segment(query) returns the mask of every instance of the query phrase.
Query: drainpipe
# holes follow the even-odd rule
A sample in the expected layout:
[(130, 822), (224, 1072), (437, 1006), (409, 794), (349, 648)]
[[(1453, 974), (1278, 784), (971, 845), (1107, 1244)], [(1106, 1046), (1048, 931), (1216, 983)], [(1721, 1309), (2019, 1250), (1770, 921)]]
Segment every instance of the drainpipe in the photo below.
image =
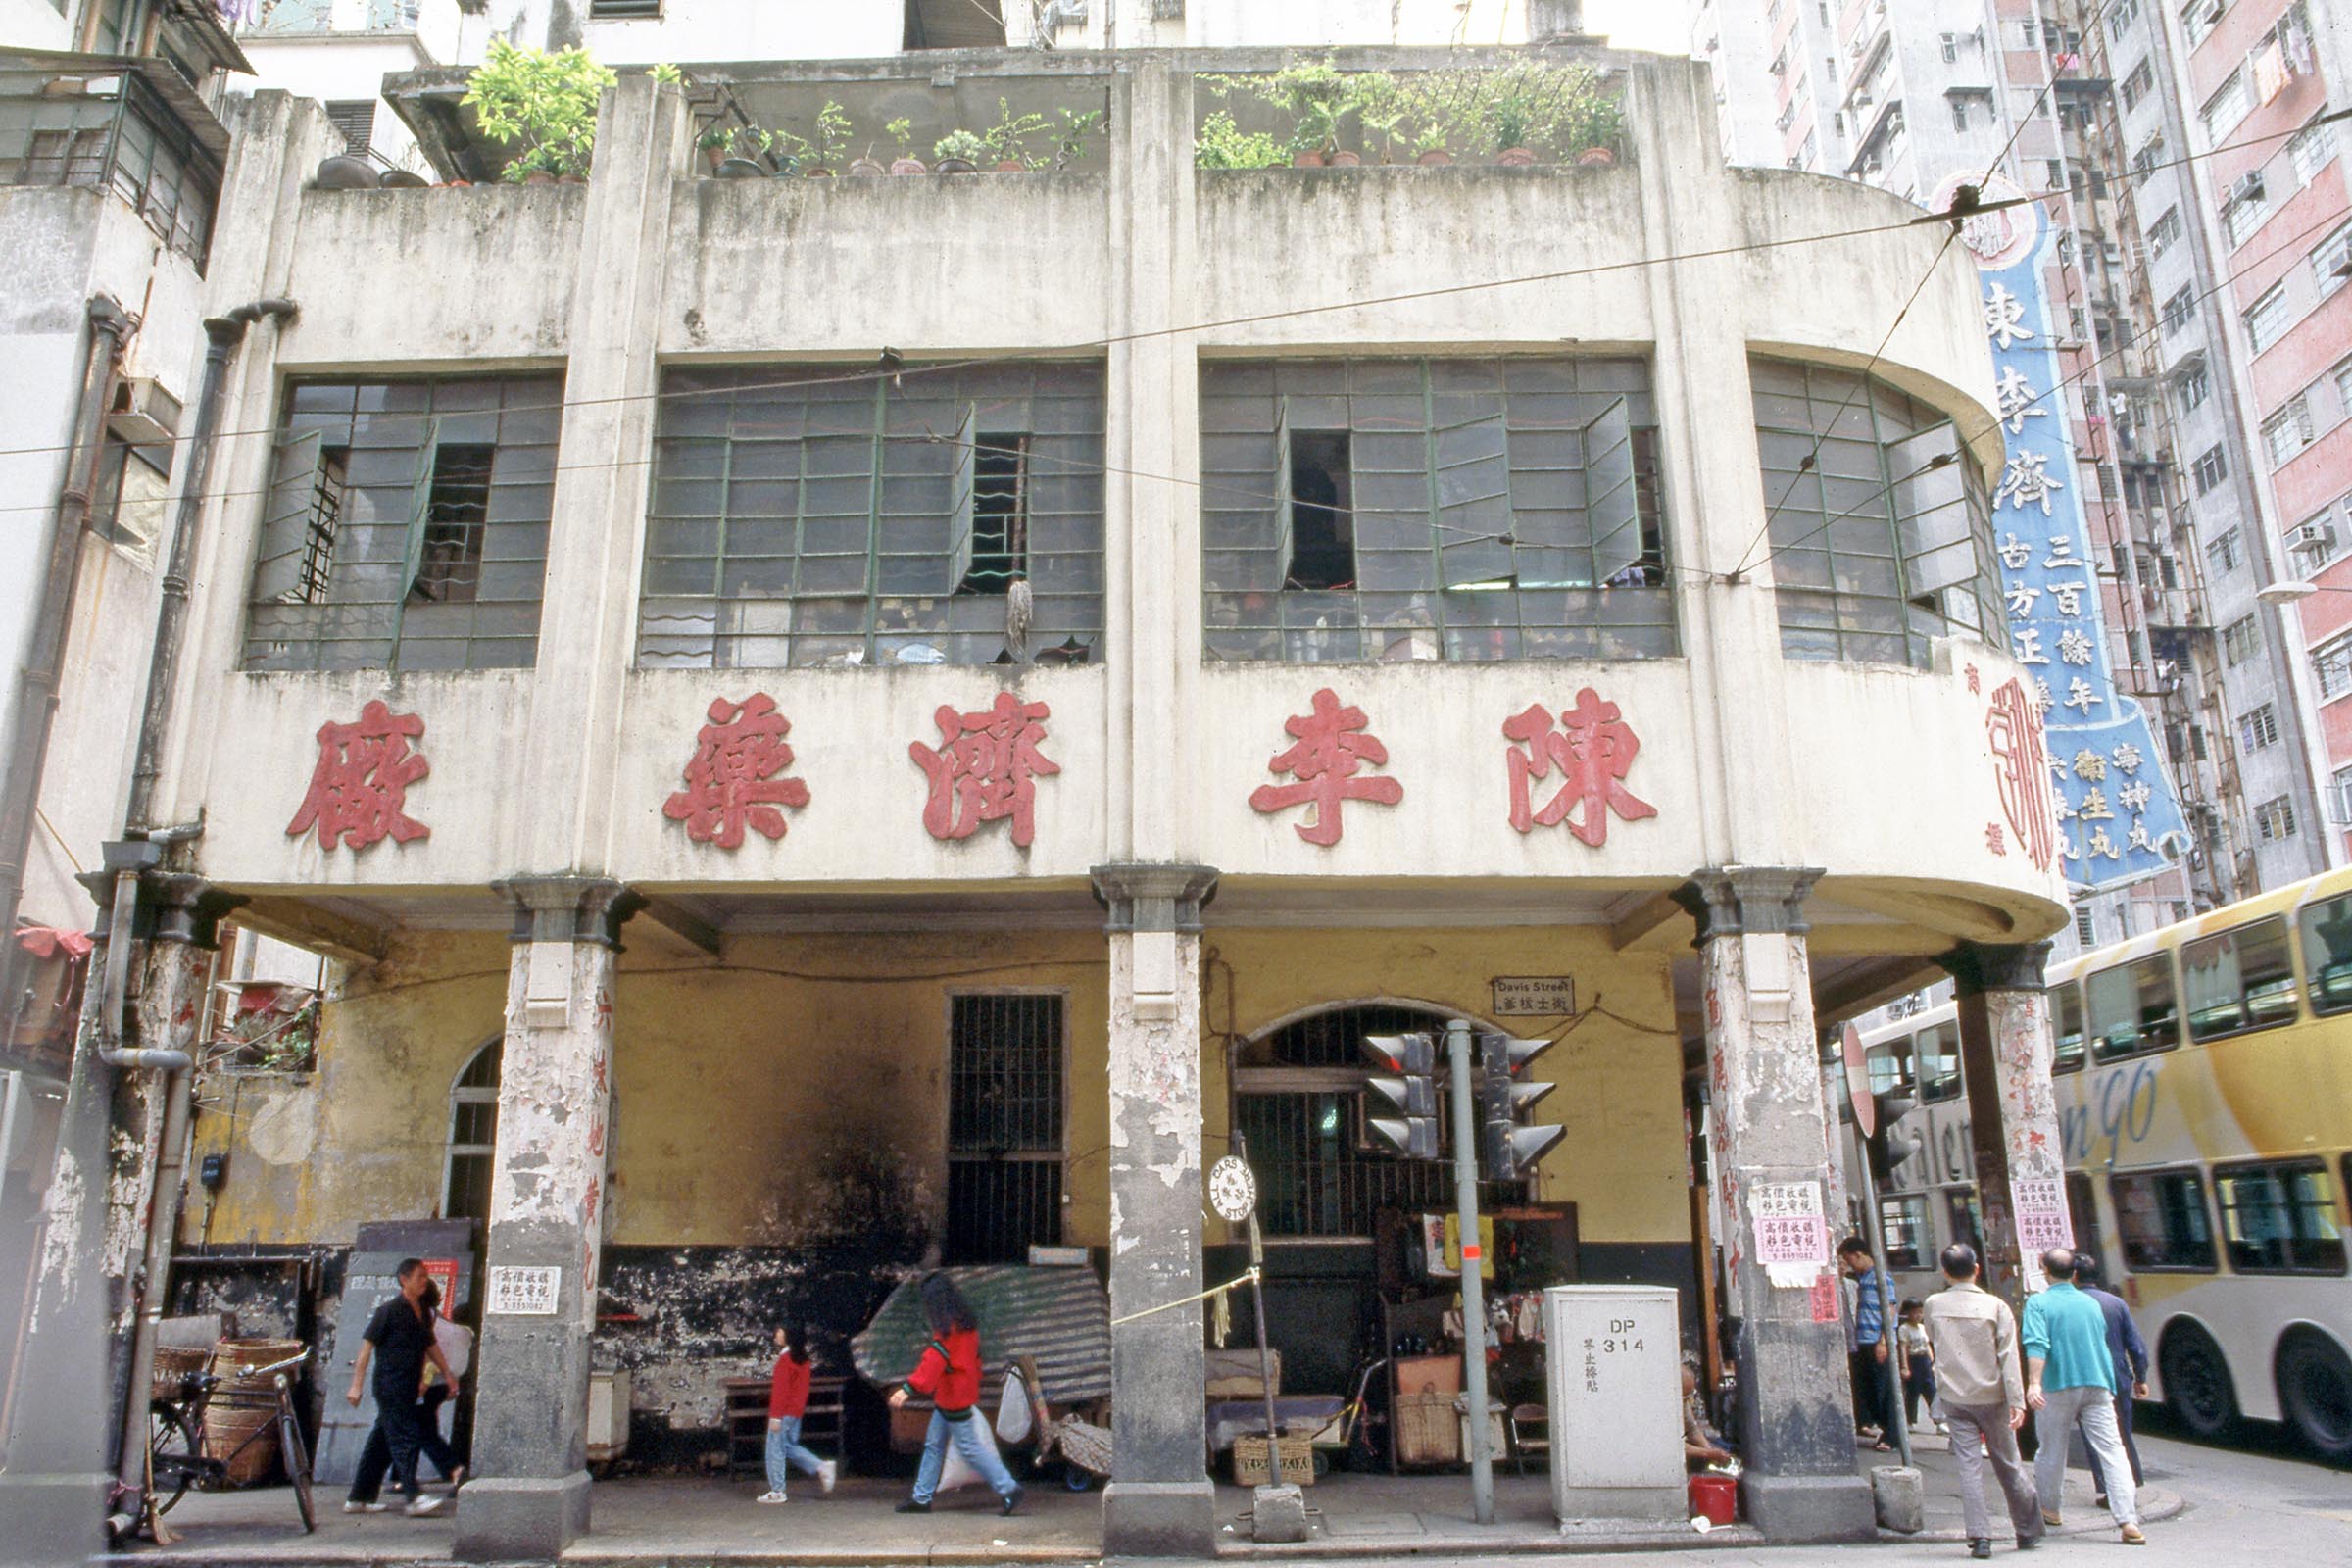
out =
[[(118, 1481), (121, 1508), (135, 1520), (146, 1484), (147, 1401), (158, 1329), (169, 1298), (170, 1270), (182, 1202), (193, 1086), (192, 1035), (172, 1046), (122, 1049), (131, 943), (142, 871), (158, 867), (171, 847), (199, 837), (203, 823), (160, 829), (149, 824), (174, 695), (198, 543), (198, 527), (214, 453), (228, 364), (253, 322), (266, 317), (281, 323), (298, 315), (293, 302), (271, 297), (205, 320), (208, 343), (196, 414), (162, 591), (125, 820), (125, 843), (108, 846), (108, 866), (116, 876), (98, 1054), (110, 1067), (149, 1067), (170, 1073), (147, 1228), (145, 1259), (124, 1393)], [(158, 944), (196, 944), (203, 935), (192, 923), (182, 930), (158, 926)], [(172, 918), (184, 921), (187, 911), (173, 908)]]
[(82, 541), (103, 449), (105, 418), (128, 337), (138, 324), (113, 298), (102, 294), (89, 301), (87, 314), (91, 331), (72, 448), (55, 516), (33, 626), (33, 642), (20, 678), (19, 703), (0, 778), (0, 1038), (13, 1039), (22, 1009), (24, 955), (13, 939), (21, 907), (40, 784), (59, 697), (73, 606), (77, 592)]

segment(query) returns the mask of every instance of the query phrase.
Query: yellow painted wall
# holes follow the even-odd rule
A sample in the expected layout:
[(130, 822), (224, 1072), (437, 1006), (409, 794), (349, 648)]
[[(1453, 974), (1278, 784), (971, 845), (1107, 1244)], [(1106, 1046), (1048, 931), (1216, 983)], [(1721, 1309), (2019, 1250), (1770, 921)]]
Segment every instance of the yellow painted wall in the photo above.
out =
[[(730, 938), (722, 964), (653, 948), (624, 955), (615, 996), (614, 1244), (778, 1246), (858, 1226), (834, 1173), (868, 1154), (906, 1173), (913, 1200), (935, 1220), (943, 1198), (949, 995), (992, 988), (1063, 990), (1069, 1045), (1066, 1241), (1107, 1243), (1105, 943), (1098, 931), (1016, 933), (970, 932)], [(1579, 1203), (1582, 1235), (1594, 1242), (1671, 1242), (1687, 1239), (1679, 1060), (1665, 962), (1612, 953), (1597, 931), (1567, 928), (1418, 931), (1220, 930), (1209, 934), (1203, 1067), (1207, 1153), (1221, 1152), (1228, 1123), (1223, 1036), (1255, 1035), (1303, 1010), (1371, 1000), (1421, 1001), (1486, 1017), (1493, 975), (1573, 974), (1583, 1014), (1538, 1069), (1562, 1085), (1539, 1109), (1570, 1130), (1543, 1166), (1540, 1197)], [(348, 1244), (362, 1221), (428, 1216), (438, 1205), (452, 1082), (473, 1051), (500, 1030), (509, 946), (501, 934), (408, 937), (325, 1009), (318, 1072), (311, 1081), (209, 1079), (197, 1146), (230, 1152), (229, 1176), (206, 1224), (203, 1202), (190, 1203), (187, 1240)], [(1529, 1019), (1519, 1033), (1559, 1032), (1568, 1020)]]

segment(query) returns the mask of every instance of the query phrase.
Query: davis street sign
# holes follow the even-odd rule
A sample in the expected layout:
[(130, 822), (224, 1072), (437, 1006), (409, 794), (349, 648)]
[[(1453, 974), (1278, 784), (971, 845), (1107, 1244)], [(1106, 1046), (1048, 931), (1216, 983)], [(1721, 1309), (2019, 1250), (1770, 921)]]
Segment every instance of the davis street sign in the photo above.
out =
[(1575, 990), (1572, 976), (1507, 976), (1492, 978), (1493, 1011), (1495, 1016), (1564, 1016), (1574, 1014)]
[(1842, 1055), (1849, 1100), (1860, 1136), (1867, 1139), (1875, 1135), (1877, 1111), (1875, 1097), (1872, 1092), (1860, 1031), (1850, 1020), (1843, 1028), (1841, 1043)]

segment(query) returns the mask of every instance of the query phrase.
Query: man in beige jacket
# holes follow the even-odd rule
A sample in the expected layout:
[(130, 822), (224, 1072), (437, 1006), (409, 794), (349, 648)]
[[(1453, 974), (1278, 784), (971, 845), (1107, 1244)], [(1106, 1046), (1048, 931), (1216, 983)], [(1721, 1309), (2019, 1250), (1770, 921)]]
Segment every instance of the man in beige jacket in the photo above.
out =
[(1989, 1518), (1984, 1494), (1984, 1469), (1987, 1456), (2004, 1494), (2021, 1551), (2037, 1545), (2044, 1529), (2034, 1483), (2021, 1458), (2015, 1435), (2027, 1413), (2016, 1320), (2007, 1302), (1978, 1286), (1979, 1259), (1971, 1246), (1959, 1243), (1944, 1250), (1939, 1260), (1948, 1287), (1928, 1298), (1923, 1314), (1936, 1368), (1936, 1411), (1947, 1424), (1958, 1472), (1965, 1524), (1973, 1558), (1988, 1558), (1991, 1550)]

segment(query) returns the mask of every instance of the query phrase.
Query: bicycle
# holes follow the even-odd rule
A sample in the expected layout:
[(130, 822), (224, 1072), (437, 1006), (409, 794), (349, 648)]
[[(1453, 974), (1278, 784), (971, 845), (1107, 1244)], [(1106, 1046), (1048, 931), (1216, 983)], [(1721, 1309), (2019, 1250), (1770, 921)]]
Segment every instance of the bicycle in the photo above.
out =
[[(273, 1420), (254, 1428), (225, 1457), (214, 1458), (202, 1451), (205, 1416), (223, 1381), (212, 1372), (199, 1370), (182, 1376), (178, 1399), (153, 1398), (150, 1403), (150, 1502), (158, 1517), (175, 1505), (192, 1485), (207, 1491), (223, 1485), (234, 1460), (274, 1427), (305, 1533), (316, 1530), (310, 1460), (294, 1408), (288, 1370), (305, 1362), (308, 1349), (291, 1357), (245, 1371), (242, 1377), (270, 1376), (275, 1411)], [(225, 1396), (230, 1408), (251, 1398), (240, 1390)]]

